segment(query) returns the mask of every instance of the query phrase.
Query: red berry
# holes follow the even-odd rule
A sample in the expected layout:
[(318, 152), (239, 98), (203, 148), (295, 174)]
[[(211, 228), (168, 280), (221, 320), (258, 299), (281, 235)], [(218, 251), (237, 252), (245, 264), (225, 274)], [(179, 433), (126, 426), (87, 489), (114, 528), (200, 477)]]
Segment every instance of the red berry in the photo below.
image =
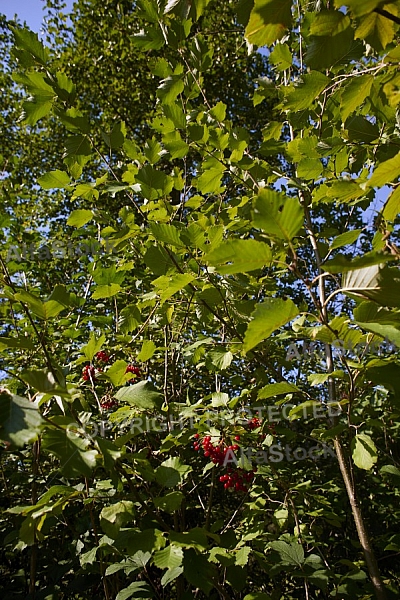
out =
[(255, 417), (252, 418), (252, 419), (247, 422), (247, 427), (251, 430), (253, 430), (261, 426), (261, 422), (259, 418)]
[(112, 399), (108, 400), (106, 400), (101, 403), (101, 408), (104, 408), (102, 409), (107, 410), (119, 404), (118, 403), (116, 400)]
[(82, 373), (82, 377), (84, 381), (95, 381), (96, 377), (95, 376), (95, 369), (92, 365), (87, 365), (83, 368)]
[(235, 441), (240, 441), (241, 437), (240, 439), (240, 435), (237, 435), (234, 437)]
[(130, 383), (135, 383), (136, 378), (141, 376), (141, 372), (139, 368), (139, 367), (132, 365), (127, 365), (125, 373), (131, 373), (136, 376), (135, 377), (127, 381)]
[(96, 355), (96, 358), (100, 361), (105, 363), (109, 361), (110, 357), (107, 353), (103, 351), (99, 351)]

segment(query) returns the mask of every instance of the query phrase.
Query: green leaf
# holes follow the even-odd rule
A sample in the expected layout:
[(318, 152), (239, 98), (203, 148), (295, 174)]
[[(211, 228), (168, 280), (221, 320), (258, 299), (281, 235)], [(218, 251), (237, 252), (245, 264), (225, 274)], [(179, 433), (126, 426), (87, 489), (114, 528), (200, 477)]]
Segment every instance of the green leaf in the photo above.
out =
[(396, 182), (400, 174), (400, 152), (392, 158), (379, 164), (375, 169), (371, 177), (368, 182), (368, 187), (381, 187)]
[(183, 493), (179, 491), (175, 491), (167, 494), (154, 499), (154, 503), (156, 507), (166, 512), (171, 514), (179, 509), (185, 497)]
[(45, 319), (47, 317), (44, 305), (40, 298), (33, 294), (25, 290), (21, 290), (21, 291), (14, 295), (14, 299), (18, 301), (22, 302), (28, 306), (32, 313), (40, 318)]
[(116, 283), (112, 283), (108, 284), (102, 285), (97, 285), (92, 295), (92, 299), (101, 299), (113, 297), (121, 291), (121, 285)]
[(151, 358), (154, 354), (155, 351), (157, 347), (155, 343), (151, 340), (144, 340), (140, 352), (137, 357), (137, 361), (141, 362), (145, 362)]
[(317, 71), (313, 71), (310, 73), (303, 76), (301, 82), (287, 93), (284, 108), (286, 110), (302, 111), (311, 107), (314, 101), (331, 82), (331, 80), (325, 75)]
[(183, 141), (179, 132), (175, 130), (163, 136), (163, 143), (167, 151), (169, 152), (171, 159), (182, 158), (186, 156), (189, 150), (189, 145)]
[(354, 321), (357, 325), (365, 330), (376, 334), (387, 340), (394, 344), (400, 348), (400, 329), (392, 325), (379, 323), (370, 322), (366, 322)]
[(348, 231), (338, 236), (332, 241), (330, 245), (330, 249), (337, 249), (337, 248), (352, 244), (355, 242), (363, 231), (363, 229), (357, 229)]
[(377, 450), (373, 441), (369, 435), (361, 433), (355, 436), (352, 440), (351, 444), (353, 460), (357, 467), (366, 470), (370, 470), (377, 461)]
[(350, 25), (350, 21), (349, 17), (340, 11), (328, 10), (320, 10), (317, 14), (311, 24), (309, 32), (311, 36), (322, 36), (324, 37), (329, 36), (334, 37), (347, 29)]
[(183, 573), (185, 578), (190, 584), (196, 588), (200, 588), (208, 597), (210, 592), (214, 587), (214, 583), (218, 576), (218, 573), (216, 567), (210, 563), (205, 555), (196, 553), (193, 549), (185, 551), (183, 562), (184, 571)]
[(400, 469), (399, 469), (393, 465), (384, 465), (380, 470), (381, 473), (388, 474), (398, 478), (400, 478)]
[(48, 48), (43, 45), (39, 40), (37, 34), (26, 28), (12, 28), (17, 48), (24, 50), (28, 53), (41, 65), (45, 66), (49, 60), (50, 56), (50, 52)]
[(287, 69), (292, 66), (292, 56), (289, 47), (286, 43), (277, 43), (274, 49), (271, 53), (269, 57), (269, 62), (275, 66), (278, 70), (282, 71)]
[(124, 143), (126, 134), (126, 127), (124, 121), (120, 121), (115, 123), (109, 137), (109, 146), (113, 149), (117, 149), (121, 147)]
[(305, 57), (305, 62), (311, 69), (322, 70), (333, 67), (343, 62), (349, 62), (352, 58), (350, 53), (354, 39), (354, 35), (350, 20), (348, 16), (339, 11), (321, 11), (315, 18), (312, 24), (313, 35), (310, 35), (310, 40)]
[(210, 264), (221, 274), (226, 274), (243, 273), (260, 269), (266, 265), (270, 265), (272, 258), (272, 252), (270, 247), (265, 243), (250, 239), (246, 240), (235, 239), (224, 241), (205, 256), (204, 260)]
[(125, 588), (120, 591), (119, 592), (114, 600), (126, 600), (131, 597), (135, 595), (136, 598), (144, 599), (145, 598), (152, 598), (153, 596), (150, 586), (146, 583), (139, 581), (135, 581)]
[(115, 475), (115, 462), (122, 456), (122, 451), (112, 442), (100, 436), (96, 437), (96, 443), (99, 449), (102, 456), (102, 461), (105, 468), (111, 471), (111, 477), (113, 481), (119, 481)]
[[(355, 32), (355, 37), (365, 40), (369, 44), (378, 51), (386, 48), (386, 46), (392, 42), (395, 36), (395, 32), (397, 28), (393, 20), (377, 13), (374, 12), (361, 18), (360, 22)], [(398, 11), (397, 6), (392, 3), (385, 7), (385, 9), (389, 8), (388, 12), (394, 15), (395, 19), (398, 15)]]
[(160, 409), (162, 404), (163, 398), (161, 393), (157, 391), (153, 384), (148, 381), (140, 381), (138, 383), (119, 389), (115, 396), (118, 400), (123, 401), (143, 409), (152, 409), (156, 408)]
[(327, 586), (329, 581), (330, 575), (329, 571), (325, 569), (318, 569), (312, 573), (309, 578), (310, 582), (314, 585), (323, 590), (326, 591)]
[(165, 43), (165, 39), (160, 28), (151, 26), (146, 28), (146, 32), (142, 30), (139, 34), (132, 35), (132, 43), (139, 48), (145, 51), (150, 50), (159, 50)]
[(222, 176), (225, 170), (225, 165), (216, 159), (208, 159), (207, 161), (203, 166), (203, 172), (194, 182), (200, 193), (205, 194), (209, 193), (213, 194), (217, 194), (223, 191), (223, 186), (221, 186), (221, 182)]
[[(345, 129), (347, 132), (349, 140), (357, 142), (371, 143), (378, 138), (380, 133), (378, 125), (375, 123), (371, 123), (371, 121), (364, 117), (357, 115), (348, 119), (345, 124)], [(369, 185), (371, 185), (371, 181), (370, 179)]]
[(297, 198), (292, 198), (268, 189), (262, 189), (257, 196), (254, 207), (253, 226), (262, 230), (268, 235), (290, 242), (294, 236), (298, 234), (302, 226), (304, 217), (302, 208)]
[(164, 574), (161, 579), (161, 583), (164, 588), (166, 586), (173, 581), (182, 574), (184, 568), (180, 567), (176, 567), (176, 568), (169, 570), (167, 570)]
[(73, 211), (72, 212), (67, 221), (67, 225), (73, 226), (79, 228), (83, 226), (91, 220), (94, 216), (93, 211), (86, 209), (78, 209)]
[(43, 435), (42, 440), (42, 448), (57, 457), (60, 461), (60, 468), (64, 476), (70, 478), (91, 477), (93, 469), (96, 465), (97, 450), (89, 450), (90, 442), (86, 439), (81, 438), (74, 429), (47, 429)]
[(0, 439), (4, 441), (8, 441), (17, 446), (21, 447), (26, 444), (34, 442), (38, 437), (44, 424), (44, 422), (36, 405), (22, 397), (12, 394), (3, 388), (0, 392)]
[(227, 108), (226, 104), (221, 101), (220, 100), (210, 111), (210, 115), (216, 120), (221, 123), (225, 120), (226, 116), (226, 112)]
[(59, 170), (55, 170), (47, 173), (42, 176), (38, 178), (38, 182), (43, 189), (64, 189), (70, 185), (70, 179), (67, 173)]
[(339, 254), (333, 259), (324, 264), (324, 270), (330, 273), (347, 273), (353, 271), (362, 270), (364, 271), (363, 267), (371, 267), (375, 265), (381, 265), (388, 261), (395, 260), (393, 256), (379, 252), (372, 251), (364, 255), (356, 257), (355, 259), (351, 260), (346, 256)]
[(297, 168), (297, 176), (300, 178), (312, 180), (319, 179), (323, 171), (323, 166), (322, 162), (318, 159), (314, 159), (310, 158), (311, 159), (303, 159), (298, 163)]
[(48, 115), (52, 109), (53, 105), (53, 101), (49, 101), (47, 97), (43, 98), (36, 96), (34, 98), (23, 102), (23, 111), (21, 116), (21, 120), (27, 125), (33, 126), (42, 118)]
[(71, 108), (66, 111), (63, 111), (59, 109), (55, 109), (56, 114), (68, 130), (74, 132), (74, 133), (79, 132), (86, 134), (90, 132), (90, 127), (88, 117), (83, 114), (75, 108)]
[(61, 302), (56, 299), (56, 296), (53, 296), (54, 292), (57, 288), (57, 285), (52, 294), (46, 302), (42, 302), (41, 299), (27, 291), (22, 290), (15, 294), (14, 299), (19, 301), (27, 305), (32, 313), (41, 319), (46, 320), (56, 317), (58, 314), (66, 308), (65, 302)]
[(93, 361), (92, 360), (96, 353), (100, 351), (106, 339), (105, 335), (103, 334), (97, 339), (93, 331), (91, 333), (89, 341), (86, 345), (82, 347), (82, 352), (88, 361)]
[(301, 392), (301, 390), (296, 386), (292, 384), (284, 382), (269, 384), (260, 389), (257, 396), (258, 399), (266, 399), (280, 395), (285, 394), (297, 392)]
[(220, 371), (227, 369), (230, 365), (233, 359), (233, 354), (229, 351), (216, 349), (211, 351), (207, 354), (207, 359), (211, 361), (211, 365), (216, 369)]
[(162, 550), (155, 552), (153, 559), (155, 566), (161, 569), (173, 569), (180, 566), (182, 564), (183, 556), (183, 552), (182, 548), (170, 544)]
[(320, 153), (318, 149), (318, 138), (314, 135), (310, 135), (307, 137), (298, 137), (291, 141), (286, 145), (286, 151), (288, 155), (289, 155), (293, 162), (299, 162), (304, 159), (317, 159), (320, 157)]
[(246, 546), (242, 546), (236, 553), (235, 562), (236, 565), (241, 566), (248, 564), (249, 558), (249, 556), (251, 552), (251, 548)]
[(163, 196), (166, 196), (170, 193), (174, 186), (174, 179), (163, 172), (152, 167), (151, 165), (147, 164), (140, 169), (136, 176), (136, 180), (140, 185), (140, 193), (146, 200), (155, 200)]
[(194, 280), (195, 276), (189, 273), (177, 273), (170, 276), (165, 275), (161, 276), (152, 282), (160, 296), (160, 300), (161, 304), (162, 304), (176, 293), (181, 290)]
[(151, 233), (155, 238), (157, 240), (176, 247), (185, 247), (185, 245), (182, 241), (180, 237), (180, 233), (177, 227), (173, 225), (163, 223), (159, 224), (153, 223), (150, 226)]
[(172, 75), (162, 80), (162, 81), (157, 90), (157, 97), (161, 100), (163, 104), (169, 105), (174, 103), (178, 96), (184, 89), (184, 83), (183, 79), (181, 75)]
[(48, 393), (54, 395), (69, 395), (65, 388), (60, 387), (56, 382), (52, 373), (46, 370), (24, 370), (21, 374), (21, 378), (34, 389), (42, 393)]
[(307, 378), (311, 385), (312, 386), (316, 386), (324, 383), (331, 378), (337, 378), (341, 379), (344, 378), (344, 370), (336, 370), (329, 373), (314, 373), (310, 374)]
[(257, 46), (270, 45), (284, 36), (286, 31), (292, 24), (292, 0), (255, 0), (253, 9), (250, 14), (250, 18), (245, 31), (245, 36), (249, 43), (259, 45)]
[(127, 528), (121, 531), (115, 543), (115, 547), (119, 549), (123, 548), (127, 550), (128, 555), (132, 556), (139, 552), (144, 553), (145, 556), (141, 555), (141, 563), (147, 555), (147, 553), (153, 554), (154, 551), (160, 549), (165, 546), (166, 541), (161, 532), (154, 529), (145, 529), (141, 531), (134, 529)]
[(99, 196), (99, 191), (95, 189), (95, 182), (91, 182), (89, 183), (85, 183), (77, 185), (72, 196), (72, 199), (81, 198), (90, 201), (94, 198), (97, 200)]
[(271, 335), (274, 331), (294, 318), (299, 314), (298, 310), (294, 303), (290, 299), (284, 300), (280, 298), (267, 298), (264, 302), (258, 305), (252, 315), (252, 320), (249, 324), (246, 331), (243, 346), (243, 352), (247, 352)]
[(125, 360), (116, 360), (112, 365), (106, 372), (105, 374), (114, 386), (119, 386), (126, 382), (126, 368), (128, 364)]
[(135, 514), (135, 507), (133, 502), (127, 500), (123, 500), (111, 505), (103, 507), (100, 513), (100, 523), (101, 527), (106, 534), (113, 539), (116, 539), (121, 527), (130, 521), (132, 521)]
[(227, 407), (229, 402), (229, 395), (225, 393), (221, 392), (215, 392), (212, 394), (212, 398), (211, 403), (213, 407), (218, 407), (222, 406)]
[(197, 21), (203, 13), (210, 0), (168, 0), (167, 4), (164, 10), (164, 13), (167, 13), (171, 11), (181, 18), (189, 18)]
[(74, 294), (70, 294), (63, 285), (56, 285), (48, 299), (45, 303), (45, 309), (49, 312), (53, 312), (55, 304), (67, 308), (75, 305), (76, 298)]
[(283, 541), (274, 541), (269, 543), (269, 547), (278, 553), (283, 564), (294, 565), (300, 568), (304, 562), (304, 552), (303, 547), (299, 544), (294, 542), (289, 544)]
[(183, 464), (178, 457), (171, 457), (162, 463), (155, 471), (156, 480), (161, 486), (169, 488), (180, 484), (192, 469), (189, 465)]
[(93, 279), (97, 285), (92, 295), (93, 299), (107, 298), (116, 295), (121, 289), (121, 285), (127, 273), (122, 269), (117, 272), (116, 266), (113, 265), (108, 268), (96, 267), (93, 272)]
[(74, 156), (91, 156), (92, 150), (90, 143), (87, 138), (83, 135), (70, 136), (70, 137), (66, 139), (65, 144), (65, 157)]
[[(184, 548), (192, 548), (197, 550), (201, 552), (208, 548), (208, 542), (206, 534), (211, 535), (206, 530), (198, 527), (197, 527), (183, 533), (178, 533), (171, 530), (169, 535), (171, 543), (182, 546)], [(210, 536), (217, 539), (219, 538), (216, 536)]]
[(373, 300), (384, 306), (400, 307), (400, 276), (397, 268), (383, 267), (380, 265), (376, 265), (345, 273), (342, 280), (342, 290), (350, 295), (367, 299)]
[(388, 221), (394, 221), (397, 216), (400, 212), (400, 186), (395, 188), (393, 192), (390, 195), (383, 209), (382, 214), (383, 218)]
[(35, 348), (35, 344), (31, 338), (25, 337), (18, 337), (12, 338), (0, 336), (0, 351), (1, 351), (7, 348), (22, 348), (31, 350)]
[[(382, 0), (346, 0), (346, 6), (348, 6), (354, 16), (361, 16), (371, 12), (377, 7), (381, 4), (383, 4)], [(335, 8), (342, 8), (343, 4), (342, 0), (334, 0)]]
[(341, 103), (340, 116), (344, 123), (350, 115), (360, 106), (369, 95), (373, 81), (373, 75), (362, 75), (357, 77), (352, 78), (346, 86), (341, 94), (340, 103)]
[(118, 325), (120, 330), (124, 333), (129, 333), (137, 329), (140, 325), (142, 321), (140, 312), (136, 305), (129, 305), (121, 310), (118, 321)]

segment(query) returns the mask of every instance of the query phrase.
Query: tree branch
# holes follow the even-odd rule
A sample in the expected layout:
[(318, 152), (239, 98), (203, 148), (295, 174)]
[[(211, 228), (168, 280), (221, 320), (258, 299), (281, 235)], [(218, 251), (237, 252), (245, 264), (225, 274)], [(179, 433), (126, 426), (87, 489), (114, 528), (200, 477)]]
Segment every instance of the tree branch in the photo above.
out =
[(393, 14), (382, 8), (377, 7), (372, 11), (400, 25), (400, 17), (397, 16)]
[[(370, 578), (373, 585), (377, 600), (386, 600), (386, 592), (381, 578), (379, 569), (360, 508), (357, 499), (355, 486), (351, 479), (346, 457), (339, 437), (334, 437), (334, 447), (338, 460), (339, 466), (349, 500), (359, 540), (362, 547)], [(307, 231), (317, 264), (319, 275), (322, 275), (322, 262), (318, 246), (316, 237), (313, 231), (312, 221), (309, 210), (308, 200), (301, 191), (300, 194), (300, 199), (303, 204)], [(320, 311), (323, 323), (328, 323), (329, 317), (327, 307), (325, 285), (325, 279), (319, 276), (319, 295), (320, 307), (317, 307)], [(325, 344), (326, 360), (328, 373), (332, 373), (334, 369), (332, 350), (330, 344)], [(336, 391), (334, 381), (331, 377), (329, 381), (329, 399), (332, 404), (336, 402)]]

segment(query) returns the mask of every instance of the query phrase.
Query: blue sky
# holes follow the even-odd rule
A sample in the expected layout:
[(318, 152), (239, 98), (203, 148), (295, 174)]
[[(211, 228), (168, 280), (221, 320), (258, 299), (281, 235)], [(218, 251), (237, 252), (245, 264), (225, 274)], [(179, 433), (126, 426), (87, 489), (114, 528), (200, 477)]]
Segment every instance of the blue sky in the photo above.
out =
[[(45, 0), (0, 0), (0, 12), (6, 15), (10, 19), (14, 18), (14, 15), (17, 14), (21, 22), (26, 21), (28, 27), (39, 34), (44, 14)], [(73, 0), (63, 0), (69, 7), (73, 5)]]

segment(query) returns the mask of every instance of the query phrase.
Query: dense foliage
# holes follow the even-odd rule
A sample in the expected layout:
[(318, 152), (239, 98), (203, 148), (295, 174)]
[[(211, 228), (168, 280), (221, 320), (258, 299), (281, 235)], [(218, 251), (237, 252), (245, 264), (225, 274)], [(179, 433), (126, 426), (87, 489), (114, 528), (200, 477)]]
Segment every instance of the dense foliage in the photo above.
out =
[(400, 23), (400, 3), (375, 0), (322, 1), (260, 0), (219, 3), (207, 0), (78, 1), (68, 22), (58, 3), (49, 2), (45, 45), (30, 31), (2, 19), (2, 180), (2, 314), (0, 418), (2, 485), (0, 530), (2, 598), (115, 598), (287, 600), (295, 599), (398, 598), (400, 563), (399, 498), (400, 290), (397, 218), (400, 208), (398, 28)]

